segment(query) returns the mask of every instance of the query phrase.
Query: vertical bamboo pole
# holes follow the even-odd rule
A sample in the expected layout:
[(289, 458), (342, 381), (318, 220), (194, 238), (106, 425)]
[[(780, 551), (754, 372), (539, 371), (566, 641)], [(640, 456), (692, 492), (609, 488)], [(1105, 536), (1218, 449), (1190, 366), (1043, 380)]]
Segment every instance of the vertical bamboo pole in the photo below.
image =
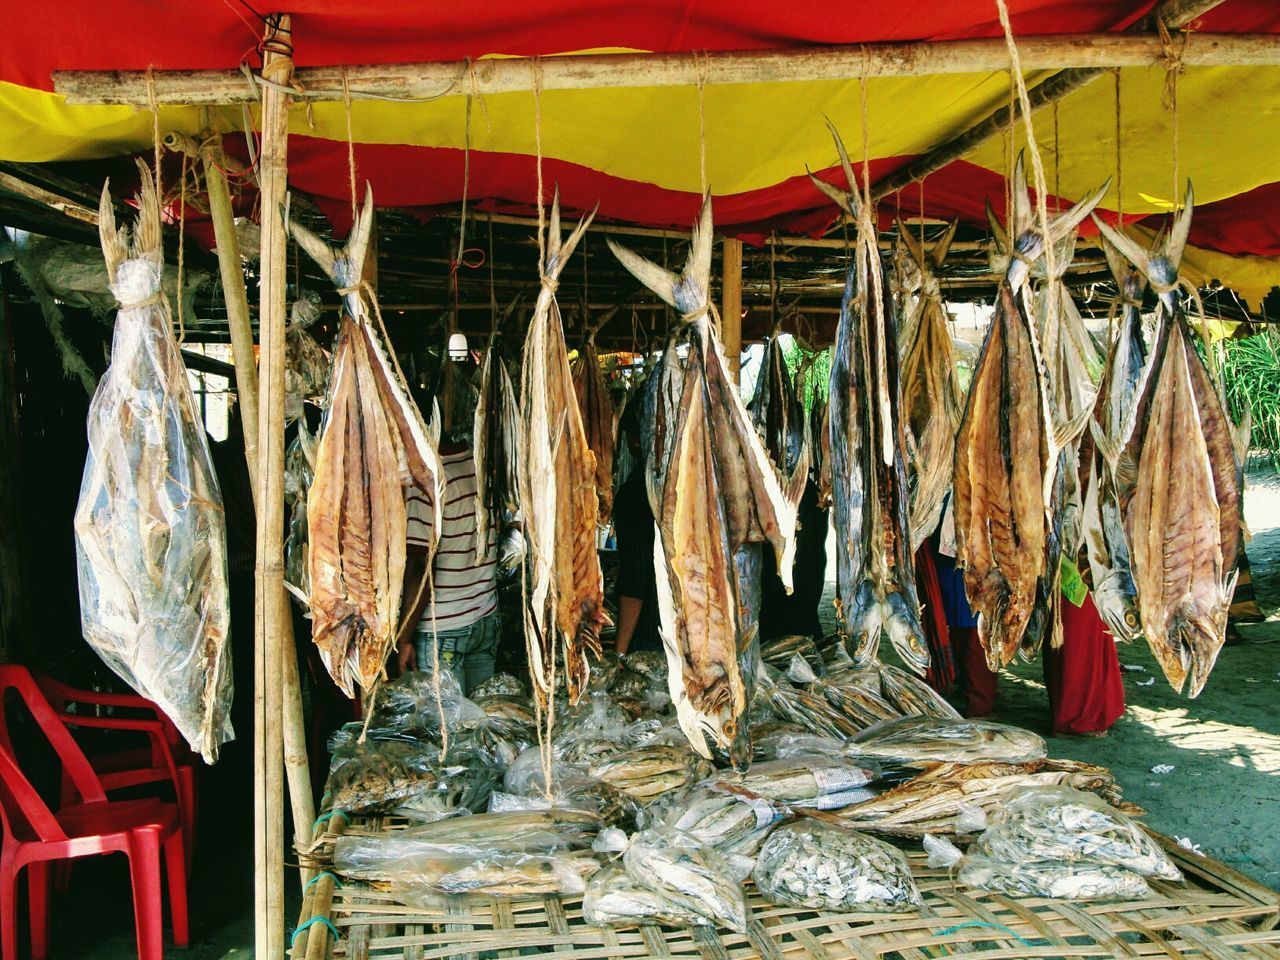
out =
[(722, 339), (731, 374), (736, 382), (739, 376), (742, 343), (741, 326), (742, 302), (742, 241), (731, 238), (724, 238), (723, 245), (722, 307), (721, 311)]
[(255, 956), (260, 960), (282, 960), (284, 953), (283, 854), (283, 631), (282, 626), (284, 494), (284, 346), (287, 225), (283, 214), (286, 195), (289, 96), (281, 89), (291, 85), (293, 70), (290, 16), (277, 13), (266, 18), (262, 76), (273, 84), (262, 88), (260, 172), (261, 224), (259, 326), (260, 330), (262, 391), (258, 424), (258, 476), (255, 623)]
[(24, 662), (24, 655), (31, 650), (31, 629), (30, 598), (25, 590), (27, 575), (22, 559), (24, 543), (24, 517), (20, 501), (20, 483), (21, 475), (19, 404), (14, 366), (9, 293), (3, 281), (15, 274), (8, 271), (0, 279), (0, 447), (5, 453), (0, 459), (0, 663), (9, 661)]
[[(244, 432), (245, 454), (256, 504), (259, 491), (258, 450), (258, 382), (253, 337), (242, 265), (229, 188), (223, 171), (226, 160), (222, 153), (218, 136), (205, 136), (200, 148), (227, 312), (242, 420), (247, 425)], [(292, 618), (287, 593), (282, 590), (279, 598), (284, 608), (281, 612), (284, 717), (283, 732), (285, 765), (294, 824), (295, 846), (302, 846), (309, 841), (309, 832), (315, 818)], [(299, 881), (304, 883), (309, 879), (304, 872)]]

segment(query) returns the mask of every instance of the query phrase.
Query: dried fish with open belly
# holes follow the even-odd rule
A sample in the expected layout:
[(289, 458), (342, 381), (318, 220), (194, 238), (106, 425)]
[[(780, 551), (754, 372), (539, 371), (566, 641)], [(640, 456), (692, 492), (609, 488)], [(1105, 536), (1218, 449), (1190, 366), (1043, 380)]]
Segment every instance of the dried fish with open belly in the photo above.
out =
[(344, 313), (334, 354), (327, 406), (316, 451), (314, 477), (308, 496), (310, 606), (313, 622), (312, 637), (331, 676), (347, 696), (354, 697), (356, 685), (369, 692), (381, 676), (396, 633), (404, 577), (407, 531), (405, 488), (411, 482), (422, 491), (433, 511), (432, 536), (439, 536), (444, 475), (434, 439), (410, 399), (397, 363), (374, 334), (360, 277), (373, 224), (373, 200), (371, 187), (346, 246), (337, 252), (301, 226), (289, 224), (295, 240), (333, 280), (343, 298)]
[(1102, 224), (1104, 235), (1145, 274), (1159, 297), (1157, 339), (1139, 405), (1138, 420), (1131, 442), (1137, 466), (1135, 487), (1124, 517), (1143, 631), (1171, 686), (1180, 693), (1189, 676), (1191, 698), (1200, 695), (1224, 642), (1228, 613), (1236, 577), (1235, 566), (1240, 538), (1240, 466), (1235, 455), (1230, 422), (1203, 361), (1196, 353), (1177, 291), (1177, 270), (1190, 228), (1193, 194), (1189, 184), (1184, 208), (1175, 217), (1169, 233), (1158, 240), (1156, 249), (1149, 255), (1120, 232)]
[(612, 398), (605, 380), (595, 342), (596, 332), (615, 312), (611, 311), (589, 326), (584, 344), (573, 366), (573, 386), (582, 418), (587, 443), (595, 457), (595, 481), (599, 504), (597, 523), (606, 524), (611, 513), (613, 495), (613, 459), (615, 443), (615, 415)]
[(688, 363), (682, 371), (672, 342), (652, 388), (645, 391), (653, 431), (646, 477), (658, 527), (655, 548), (660, 621), (668, 663), (668, 683), (681, 727), (700, 755), (711, 757), (708, 738), (741, 769), (752, 759), (747, 719), (758, 660), (757, 617), (759, 584), (759, 544), (767, 540), (777, 555), (779, 576), (789, 591), (795, 546), (796, 510), (807, 474), (798, 470), (786, 489), (758, 437), (729, 374), (713, 320), (709, 295), (712, 237), (710, 196), (704, 202), (683, 275), (677, 276), (609, 241), (611, 248), (627, 269), (683, 315), (680, 337), (688, 344)]
[(925, 902), (911, 875), (910, 867), (903, 853), (880, 840), (833, 823), (805, 817), (775, 828), (760, 850), (752, 876), (759, 892), (770, 902), (792, 907), (843, 912), (903, 912), (921, 907)]
[(599, 503), (595, 487), (595, 460), (588, 444), (569, 369), (562, 321), (555, 295), (557, 280), (595, 213), (585, 216), (566, 239), (561, 237), (558, 193), (552, 205), (539, 293), (525, 339), (520, 394), (520, 499), (528, 548), (525, 633), (535, 695), (544, 706), (553, 695), (556, 648), (563, 651), (566, 689), (575, 704), (587, 687), (590, 671), (589, 659), (600, 657), (599, 631), (610, 622), (604, 610), (603, 581), (596, 544)]
[(510, 376), (503, 360), (499, 343), (495, 340), (490, 343), (481, 366), (479, 396), (473, 423), (473, 440), (476, 480), (476, 548), (478, 556), (495, 533), (502, 528), (505, 521), (515, 518), (520, 512), (518, 467), (520, 462), (519, 423), (520, 414)]
[(1060, 445), (1054, 435), (1054, 420), (1043, 355), (1027, 301), (1029, 269), (1047, 243), (1055, 244), (1072, 231), (1102, 196), (1102, 190), (1051, 222), (1047, 239), (1033, 228), (1026, 191), (1014, 190), (1013, 232), (1017, 249), (997, 290), (996, 307), (973, 377), (957, 443), (954, 495), (958, 561), (964, 568), (966, 594), (978, 615), (979, 635), (992, 670), (1008, 664), (1018, 652), (1034, 613), (1042, 630), (1056, 600), (1057, 569), (1053, 501), (1057, 488)]
[(91, 400), (87, 424), (88, 450), (74, 522), (83, 635), (108, 666), (140, 694), (155, 702), (208, 764), (215, 761), (221, 744), (231, 739), (232, 674), (223, 505), (207, 442), (179, 350), (172, 336), (170, 312), (161, 290), (162, 254), (159, 201), (148, 167), (140, 163), (139, 217), (131, 238), (127, 227), (117, 233), (109, 185), (104, 185), (99, 214), (100, 235), (110, 287), (119, 302), (110, 364)]
[(859, 220), (857, 251), (848, 271), (831, 366), (829, 400), (829, 465), (836, 532), (836, 613), (839, 630), (859, 664), (875, 660), (882, 635), (887, 634), (907, 667), (923, 674), (929, 663), (916, 594), (906, 474), (906, 444), (902, 421), (894, 306), (878, 245), (873, 213), (856, 194), (856, 181), (843, 144), (831, 128), (849, 187), (846, 191), (810, 175), (815, 185), (844, 211)]
[(913, 551), (937, 528), (952, 478), (956, 433), (960, 424), (963, 406), (953, 345), (937, 273), (945, 260), (959, 222), (953, 222), (927, 253), (922, 239), (914, 239), (905, 224), (897, 220), (899, 274), (902, 278), (903, 321), (898, 340), (901, 359), (902, 409), (913, 453), (908, 465), (911, 541)]

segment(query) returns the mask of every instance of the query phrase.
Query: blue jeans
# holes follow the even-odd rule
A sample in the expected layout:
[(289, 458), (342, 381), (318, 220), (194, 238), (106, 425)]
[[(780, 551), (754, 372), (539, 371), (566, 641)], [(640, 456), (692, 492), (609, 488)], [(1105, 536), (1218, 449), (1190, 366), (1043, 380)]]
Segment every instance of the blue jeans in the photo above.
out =
[[(464, 694), (469, 695), (474, 689), (495, 673), (496, 653), (501, 637), (501, 620), (497, 610), (466, 627), (436, 632), (435, 637), (439, 645), (440, 664), (453, 674)], [(430, 672), (434, 666), (434, 652), (432, 646), (432, 634), (428, 625), (422, 624), (415, 635), (414, 644), (418, 671)]]

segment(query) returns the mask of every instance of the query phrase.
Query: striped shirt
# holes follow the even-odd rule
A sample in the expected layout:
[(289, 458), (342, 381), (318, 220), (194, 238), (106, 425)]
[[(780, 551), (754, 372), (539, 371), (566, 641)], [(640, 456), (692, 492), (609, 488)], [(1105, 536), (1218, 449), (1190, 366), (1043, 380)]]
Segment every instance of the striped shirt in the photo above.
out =
[[(476, 498), (477, 486), (474, 456), (469, 448), (455, 453), (442, 454), (446, 480), (444, 491), (442, 530), (433, 565), (435, 598), (434, 625), (438, 632), (462, 629), (491, 614), (497, 607), (496, 534), (490, 530), (487, 544), (478, 559), (475, 552)], [(432, 520), (432, 510), (423, 493), (415, 487), (410, 487), (407, 502), (409, 547), (423, 549), (428, 546)], [(427, 605), (418, 629), (432, 631), (432, 608)]]

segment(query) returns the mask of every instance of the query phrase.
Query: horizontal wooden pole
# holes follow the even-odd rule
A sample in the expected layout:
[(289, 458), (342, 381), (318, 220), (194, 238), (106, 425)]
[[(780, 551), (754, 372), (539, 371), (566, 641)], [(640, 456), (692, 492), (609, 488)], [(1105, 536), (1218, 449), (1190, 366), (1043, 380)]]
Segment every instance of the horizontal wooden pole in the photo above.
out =
[[(708, 53), (657, 53), (568, 55), (536, 59), (522, 58), (345, 67), (345, 76), (353, 98), (426, 100), (455, 95), (524, 92), (531, 91), (536, 64), (540, 67), (542, 90), (559, 90), (685, 86), (791, 82), (989, 72), (1008, 68), (1008, 52), (1002, 38), (935, 42), (896, 43)], [(1157, 66), (1165, 54), (1156, 34), (1070, 34), (1018, 38), (1019, 53), (1024, 70)], [(215, 105), (257, 100), (257, 92), (238, 69), (152, 72), (155, 101), (160, 104)], [(1186, 66), (1264, 66), (1280, 64), (1280, 35), (1191, 33), (1180, 60)], [(58, 71), (53, 74), (55, 91), (66, 95), (68, 103), (148, 104), (150, 100), (147, 71)], [(301, 87), (294, 95), (297, 100), (342, 101), (344, 70), (343, 66), (299, 68), (295, 75)]]

